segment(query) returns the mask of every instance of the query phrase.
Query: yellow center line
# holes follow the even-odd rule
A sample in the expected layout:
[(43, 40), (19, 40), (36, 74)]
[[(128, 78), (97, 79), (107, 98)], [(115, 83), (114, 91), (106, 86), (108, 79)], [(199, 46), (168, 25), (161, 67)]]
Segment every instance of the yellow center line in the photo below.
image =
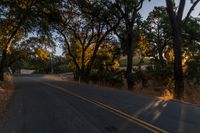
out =
[(100, 102), (89, 98), (84, 96), (81, 96), (73, 92), (58, 86), (51, 84), (47, 83), (37, 80), (31, 78), (31, 79), (41, 83), (50, 87), (58, 89), (68, 94), (72, 95), (81, 99), (84, 101), (86, 101), (95, 105), (105, 110), (115, 114), (116, 115), (120, 117), (135, 123), (136, 124), (137, 124), (154, 133), (169, 133), (169, 132), (165, 130), (155, 126), (142, 120), (128, 114), (112, 107)]

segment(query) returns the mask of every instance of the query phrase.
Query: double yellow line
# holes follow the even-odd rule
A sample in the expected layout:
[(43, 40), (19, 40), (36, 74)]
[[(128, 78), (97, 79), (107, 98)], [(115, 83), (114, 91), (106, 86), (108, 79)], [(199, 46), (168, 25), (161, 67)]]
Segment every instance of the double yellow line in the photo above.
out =
[(58, 86), (57, 86), (44, 82), (33, 79), (32, 79), (50, 87), (55, 88), (66, 93), (81, 99), (82, 100), (88, 102), (97, 106), (103, 109), (116, 115), (129, 121), (139, 125), (144, 128), (154, 133), (169, 133), (169, 132), (153, 125), (142, 120), (132, 116), (126, 113), (114, 108), (107, 105), (98, 101), (94, 100), (84, 96), (81, 96), (73, 92)]

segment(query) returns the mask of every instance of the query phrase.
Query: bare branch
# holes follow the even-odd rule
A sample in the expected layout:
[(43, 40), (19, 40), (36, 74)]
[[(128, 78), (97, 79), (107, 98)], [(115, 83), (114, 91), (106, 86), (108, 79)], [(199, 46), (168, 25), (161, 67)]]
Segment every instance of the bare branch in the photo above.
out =
[(188, 12), (185, 18), (184, 19), (182, 24), (185, 25), (185, 24), (189, 17), (192, 12), (196, 6), (200, 1), (200, 0), (196, 0), (191, 7)]
[(186, 0), (181, 0), (179, 4), (178, 12), (177, 13), (177, 17), (180, 22), (181, 22), (182, 18), (185, 5)]
[(135, 9), (135, 11), (139, 11), (142, 7), (144, 2), (144, 0), (140, 0), (136, 6)]
[(57, 29), (57, 30), (63, 37), (65, 41), (66, 46), (67, 44), (67, 49), (69, 54), (72, 58), (74, 63), (79, 71), (80, 69), (80, 68), (78, 64), (76, 59), (72, 53), (70, 49), (70, 46), (67, 38), (64, 33)]

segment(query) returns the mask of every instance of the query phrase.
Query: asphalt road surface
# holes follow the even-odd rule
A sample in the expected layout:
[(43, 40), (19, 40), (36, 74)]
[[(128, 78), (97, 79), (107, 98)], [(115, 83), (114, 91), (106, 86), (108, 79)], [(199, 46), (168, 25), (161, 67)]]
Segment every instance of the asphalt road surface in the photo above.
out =
[(95, 87), (97, 86), (60, 81), (45, 80), (40, 76), (17, 76), (15, 79), (15, 85), (16, 91), (10, 103), (4, 116), (0, 121), (0, 133), (147, 133), (156, 132), (167, 133), (167, 132), (174, 133), (200, 133), (200, 107), (196, 107), (188, 104), (185, 104), (174, 101), (166, 101), (152, 97), (137, 95), (129, 92), (105, 88)]

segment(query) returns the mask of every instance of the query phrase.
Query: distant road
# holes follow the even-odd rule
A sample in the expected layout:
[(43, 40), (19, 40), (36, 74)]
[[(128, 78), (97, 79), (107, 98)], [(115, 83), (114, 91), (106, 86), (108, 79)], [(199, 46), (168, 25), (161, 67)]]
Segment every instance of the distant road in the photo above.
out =
[(19, 76), (15, 77), (15, 84), (16, 92), (4, 116), (0, 121), (0, 133), (146, 133), (157, 132), (168, 133), (166, 132), (175, 133), (200, 133), (200, 108), (194, 106), (173, 101), (165, 101), (152, 97), (137, 95), (129, 92), (98, 87), (94, 86), (69, 82), (50, 80), (44, 79), (42, 75), (38, 76)]

